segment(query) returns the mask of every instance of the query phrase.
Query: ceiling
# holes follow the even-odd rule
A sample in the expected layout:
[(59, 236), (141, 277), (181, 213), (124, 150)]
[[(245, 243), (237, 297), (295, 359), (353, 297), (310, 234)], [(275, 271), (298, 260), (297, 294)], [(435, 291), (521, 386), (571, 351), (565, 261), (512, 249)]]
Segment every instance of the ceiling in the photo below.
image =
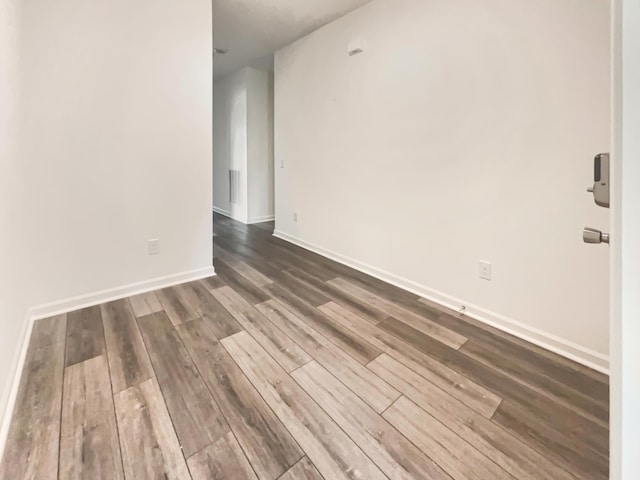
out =
[(214, 78), (219, 78), (245, 66), (253, 66), (264, 69), (272, 69), (274, 52), (326, 24), (367, 3), (372, 0), (213, 0), (214, 48), (229, 50), (226, 55), (214, 55)]

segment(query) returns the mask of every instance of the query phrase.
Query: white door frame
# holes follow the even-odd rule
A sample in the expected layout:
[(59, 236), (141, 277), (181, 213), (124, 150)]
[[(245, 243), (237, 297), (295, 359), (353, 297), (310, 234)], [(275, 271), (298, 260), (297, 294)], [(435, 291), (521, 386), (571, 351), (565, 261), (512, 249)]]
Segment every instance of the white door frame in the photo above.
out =
[(612, 233), (611, 298), (612, 302), (610, 355), (611, 363), (611, 413), (610, 417), (611, 445), (611, 480), (637, 480), (640, 476), (640, 0), (613, 0), (612, 20), (613, 44), (613, 96)]

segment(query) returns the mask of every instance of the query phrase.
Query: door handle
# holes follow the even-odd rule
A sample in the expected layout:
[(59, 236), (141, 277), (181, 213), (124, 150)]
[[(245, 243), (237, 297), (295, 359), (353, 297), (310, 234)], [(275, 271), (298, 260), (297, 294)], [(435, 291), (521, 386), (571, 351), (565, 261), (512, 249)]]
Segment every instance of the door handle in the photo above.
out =
[(609, 244), (610, 240), (610, 236), (609, 233), (604, 233), (599, 230), (587, 227), (585, 227), (583, 231), (583, 242), (590, 244), (596, 244), (605, 243)]

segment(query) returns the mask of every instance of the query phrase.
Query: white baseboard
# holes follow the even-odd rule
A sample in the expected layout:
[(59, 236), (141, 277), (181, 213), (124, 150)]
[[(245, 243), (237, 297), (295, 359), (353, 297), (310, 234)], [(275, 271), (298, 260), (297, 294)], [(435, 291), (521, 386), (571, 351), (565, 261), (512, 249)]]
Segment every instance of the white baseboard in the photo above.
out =
[(21, 333), (19, 339), (20, 348), (16, 350), (16, 354), (12, 363), (10, 373), (12, 371), (10, 387), (7, 395), (2, 401), (1, 409), (2, 415), (0, 419), (0, 461), (2, 461), (3, 457), (12, 416), (18, 392), (21, 376), (25, 362), (30, 338), (34, 322), (30, 316), (30, 311), (28, 311), (25, 316)]
[(231, 212), (214, 206), (212, 208), (213, 212), (220, 214), (227, 217), (231, 218)]
[(274, 231), (273, 236), (314, 252), (403, 289), (453, 310), (458, 311), (463, 304), (466, 308), (465, 315), (543, 348), (558, 354), (605, 374), (609, 375), (609, 357), (605, 355), (549, 333), (460, 299), (359, 261), (308, 242), (280, 231)]
[(213, 212), (224, 216), (242, 223), (245, 224), (256, 223), (258, 222), (249, 222), (247, 218), (243, 216), (242, 217), (238, 216), (235, 216), (229, 211), (224, 210), (214, 206), (213, 208)]
[(21, 346), (12, 369), (13, 374), (8, 396), (4, 402), (0, 424), (0, 460), (2, 459), (12, 416), (16, 401), (33, 325), (36, 320), (61, 314), (146, 292), (170, 286), (210, 277), (216, 275), (213, 265), (204, 268), (172, 275), (165, 276), (101, 291), (74, 297), (33, 307), (28, 310), (24, 322), (23, 330), (20, 338)]
[(252, 224), (268, 222), (276, 220), (274, 215), (266, 215), (268, 216), (256, 217), (252, 219), (251, 219), (246, 223), (251, 224)]
[(146, 281), (139, 282), (110, 289), (79, 296), (34, 307), (31, 310), (32, 321), (84, 308), (154, 290), (166, 287), (209, 277), (216, 275), (213, 265), (199, 269), (182, 273), (160, 277)]

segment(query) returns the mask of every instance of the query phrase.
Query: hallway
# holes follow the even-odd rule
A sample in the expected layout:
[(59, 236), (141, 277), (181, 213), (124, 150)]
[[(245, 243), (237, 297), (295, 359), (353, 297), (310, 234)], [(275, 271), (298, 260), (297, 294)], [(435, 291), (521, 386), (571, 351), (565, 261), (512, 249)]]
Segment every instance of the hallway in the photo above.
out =
[(255, 479), (261, 480), (414, 478), (419, 479), (608, 479), (608, 379), (603, 375), (361, 273), (272, 237), (273, 223), (247, 226), (216, 214), (214, 222), (214, 265), (219, 276), (125, 299), (36, 322), (21, 383), (0, 478), (98, 478), (108, 472), (114, 478)]

